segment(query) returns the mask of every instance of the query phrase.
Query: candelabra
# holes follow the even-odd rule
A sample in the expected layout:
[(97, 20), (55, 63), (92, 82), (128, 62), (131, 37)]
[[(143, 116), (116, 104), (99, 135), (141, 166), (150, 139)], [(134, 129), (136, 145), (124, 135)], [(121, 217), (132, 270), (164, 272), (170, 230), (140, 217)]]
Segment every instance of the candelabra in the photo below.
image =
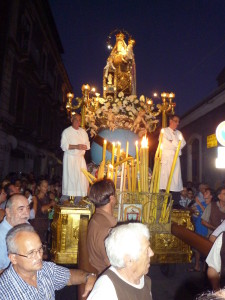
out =
[[(91, 89), (89, 85), (87, 84), (83, 84), (81, 88), (82, 94), (82, 98), (76, 97), (75, 102), (78, 104), (73, 104), (74, 93), (67, 93), (67, 97), (68, 101), (67, 100), (66, 108), (68, 112), (70, 115), (74, 114), (76, 110), (80, 109), (81, 111), (81, 127), (85, 129), (85, 124), (86, 108), (90, 108), (91, 106), (91, 110), (95, 111), (98, 107), (98, 100), (100, 95), (99, 93), (95, 93), (95, 88)], [(92, 98), (90, 98), (90, 94), (94, 94)]]
[[(167, 115), (172, 114), (173, 116), (176, 103), (172, 101), (175, 97), (175, 94), (171, 92), (172, 93), (168, 93), (164, 92), (162, 93), (161, 94), (162, 102), (161, 104), (157, 104), (156, 106), (158, 110), (157, 111), (155, 110), (152, 112), (155, 117), (159, 115), (160, 114), (162, 114), (162, 128), (168, 127), (167, 126)], [(160, 98), (157, 93), (154, 93), (153, 95), (155, 99), (156, 98), (160, 99)], [(153, 101), (150, 99), (148, 100), (150, 108), (153, 104)]]

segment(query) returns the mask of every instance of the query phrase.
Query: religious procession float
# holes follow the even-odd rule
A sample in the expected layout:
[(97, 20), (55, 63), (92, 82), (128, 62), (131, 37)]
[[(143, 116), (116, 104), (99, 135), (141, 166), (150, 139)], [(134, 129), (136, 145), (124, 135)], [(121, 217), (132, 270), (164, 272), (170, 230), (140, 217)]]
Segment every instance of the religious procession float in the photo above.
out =
[[(159, 192), (159, 186), (161, 167), (163, 128), (167, 126), (167, 116), (174, 113), (175, 106), (173, 93), (161, 93), (162, 103), (155, 106), (152, 99), (143, 96), (137, 97), (136, 88), (136, 67), (133, 49), (136, 41), (125, 31), (113, 31), (108, 38), (108, 47), (111, 51), (103, 71), (103, 96), (90, 89), (88, 84), (82, 85), (82, 98), (74, 98), (73, 93), (67, 93), (68, 101), (66, 106), (69, 115), (74, 114), (79, 108), (82, 118), (82, 127), (86, 128), (93, 140), (91, 148), (91, 153), (94, 164), (93, 171), (90, 166), (87, 170), (82, 170), (91, 185), (98, 179), (109, 178), (113, 180), (117, 189), (118, 203), (115, 212), (118, 222), (129, 221), (139, 221), (148, 224), (151, 234), (151, 246), (154, 251), (154, 255), (150, 262), (154, 263), (167, 264), (191, 262), (191, 247), (187, 243), (191, 244), (188, 235), (193, 228), (189, 211), (172, 209), (173, 200), (169, 192), (174, 169), (181, 145), (180, 140), (175, 154), (166, 189), (164, 193)], [(72, 205), (65, 207), (57, 206), (55, 212), (52, 228), (53, 233), (52, 256), (57, 263), (76, 263), (77, 259), (80, 218), (84, 216), (89, 219), (93, 212), (93, 206), (85, 199), (77, 206)], [(161, 126), (158, 145), (155, 154), (153, 171), (149, 167), (149, 149), (148, 142), (153, 132)], [(112, 48), (111, 41), (115, 34), (115, 44)], [(182, 241), (180, 237), (187, 242)]]

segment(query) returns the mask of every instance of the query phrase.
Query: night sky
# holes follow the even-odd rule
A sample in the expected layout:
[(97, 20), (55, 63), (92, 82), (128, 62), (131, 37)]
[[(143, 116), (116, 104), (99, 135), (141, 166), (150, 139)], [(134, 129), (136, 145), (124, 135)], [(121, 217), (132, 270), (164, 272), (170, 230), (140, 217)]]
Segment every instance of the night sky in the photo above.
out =
[(137, 72), (137, 95), (139, 96), (143, 94), (148, 97), (152, 97), (153, 92), (174, 92), (176, 96), (175, 100), (177, 104), (176, 113), (182, 115), (210, 94), (217, 86), (216, 78), (225, 65), (225, 0), (153, 0), (143, 1), (107, 0), (103, 1), (93, 0), (88, 1), (82, 0), (49, 0), (52, 11), (64, 49), (63, 59), (76, 96), (81, 96), (81, 86), (85, 83), (95, 87), (102, 95), (102, 78), (103, 70), (110, 52), (106, 47), (107, 36), (115, 29), (124, 29), (137, 41), (134, 50)]

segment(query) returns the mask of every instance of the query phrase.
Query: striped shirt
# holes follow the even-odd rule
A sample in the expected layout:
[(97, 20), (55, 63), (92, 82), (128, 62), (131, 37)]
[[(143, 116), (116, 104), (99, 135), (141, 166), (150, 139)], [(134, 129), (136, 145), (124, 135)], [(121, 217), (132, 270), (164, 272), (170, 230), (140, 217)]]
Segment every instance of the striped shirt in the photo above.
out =
[(51, 300), (55, 299), (55, 290), (59, 290), (66, 286), (70, 278), (70, 273), (69, 269), (59, 266), (51, 262), (43, 262), (43, 266), (41, 270), (37, 271), (37, 288), (28, 284), (17, 274), (12, 265), (0, 276), (0, 300), (47, 300)]

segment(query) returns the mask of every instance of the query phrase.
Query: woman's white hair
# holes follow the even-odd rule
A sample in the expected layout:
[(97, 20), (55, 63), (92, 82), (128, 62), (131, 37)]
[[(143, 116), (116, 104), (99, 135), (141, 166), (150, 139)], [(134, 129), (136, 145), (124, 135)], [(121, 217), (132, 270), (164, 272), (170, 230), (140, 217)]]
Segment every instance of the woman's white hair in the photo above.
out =
[(106, 252), (109, 259), (111, 265), (117, 268), (121, 268), (125, 267), (124, 257), (127, 255), (133, 260), (137, 260), (139, 258), (141, 249), (141, 241), (145, 236), (149, 241), (150, 235), (149, 230), (147, 226), (143, 224), (139, 223), (128, 223), (130, 224), (121, 225), (113, 229), (108, 236), (105, 241)]

